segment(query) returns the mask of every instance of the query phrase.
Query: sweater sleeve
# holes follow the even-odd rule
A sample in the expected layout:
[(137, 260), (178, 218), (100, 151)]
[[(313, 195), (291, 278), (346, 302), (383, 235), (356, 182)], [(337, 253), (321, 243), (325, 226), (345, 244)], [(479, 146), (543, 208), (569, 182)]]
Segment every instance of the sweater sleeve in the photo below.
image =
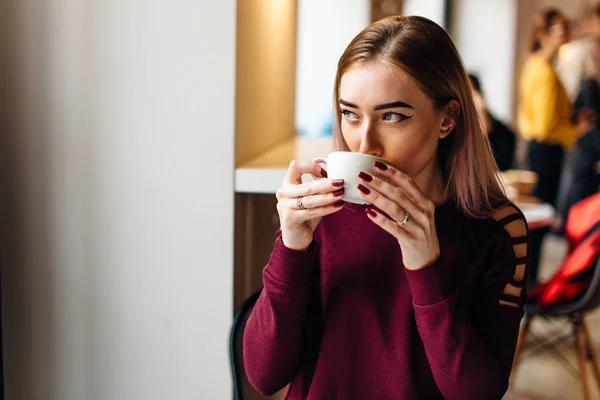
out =
[(475, 289), (474, 297), (466, 301), (461, 296), (452, 278), (452, 266), (447, 264), (442, 255), (433, 266), (417, 271), (406, 271), (413, 298), (416, 322), (434, 378), (443, 396), (448, 400), (471, 399), (501, 399), (507, 390), (525, 299), (525, 272), (528, 240), (526, 223), (521, 213), (513, 205), (496, 212), (495, 218), (504, 228), (488, 238), (487, 243), (482, 249), (486, 254), (478, 260), (485, 265), (472, 265), (483, 273)]
[(305, 314), (311, 290), (311, 276), (318, 263), (318, 246), (314, 241), (307, 252), (291, 250), (286, 247), (279, 236), (270, 259), (263, 271), (263, 281), (264, 287), (246, 324), (243, 341), (243, 352), (244, 364), (249, 381), (261, 394), (270, 395), (280, 390), (292, 381), (299, 368)]

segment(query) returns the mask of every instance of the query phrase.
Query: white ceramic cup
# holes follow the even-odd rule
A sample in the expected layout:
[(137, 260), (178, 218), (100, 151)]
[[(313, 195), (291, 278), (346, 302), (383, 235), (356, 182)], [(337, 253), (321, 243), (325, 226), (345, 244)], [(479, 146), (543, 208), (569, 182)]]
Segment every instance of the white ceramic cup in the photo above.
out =
[[(367, 200), (362, 197), (358, 188), (361, 181), (358, 175), (362, 171), (372, 174), (376, 173), (377, 169), (374, 165), (377, 161), (388, 164), (385, 160), (374, 156), (353, 152), (338, 151), (330, 153), (326, 158), (316, 158), (313, 161), (323, 166), (327, 173), (329, 179), (344, 179), (344, 195), (342, 199), (347, 202), (358, 204), (370, 204)], [(314, 176), (317, 180), (323, 178)]]

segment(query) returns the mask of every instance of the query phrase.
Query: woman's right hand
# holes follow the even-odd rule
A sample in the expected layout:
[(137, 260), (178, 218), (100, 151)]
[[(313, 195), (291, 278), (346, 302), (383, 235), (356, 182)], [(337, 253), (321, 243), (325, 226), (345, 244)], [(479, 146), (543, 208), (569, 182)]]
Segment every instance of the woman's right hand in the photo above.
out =
[[(276, 196), (278, 200), (277, 208), (280, 220), (282, 240), (285, 246), (294, 250), (306, 250), (312, 242), (314, 230), (323, 216), (339, 211), (344, 205), (342, 198), (344, 193), (343, 180), (320, 179), (310, 182), (302, 183), (302, 175), (306, 174), (327, 177), (326, 172), (315, 162), (303, 160), (295, 160), (291, 162), (281, 188), (277, 191)], [(306, 209), (301, 209), (300, 204)], [(301, 203), (297, 198), (301, 197)]]

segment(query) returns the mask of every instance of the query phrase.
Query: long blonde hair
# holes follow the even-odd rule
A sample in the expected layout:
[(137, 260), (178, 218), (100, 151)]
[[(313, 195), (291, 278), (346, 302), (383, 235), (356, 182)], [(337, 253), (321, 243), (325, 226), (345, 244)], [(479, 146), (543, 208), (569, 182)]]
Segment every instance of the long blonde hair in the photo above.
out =
[(487, 218), (495, 208), (507, 201), (497, 177), (498, 169), (473, 101), (468, 77), (459, 55), (449, 36), (441, 27), (424, 17), (412, 16), (396, 16), (383, 19), (368, 26), (352, 40), (339, 60), (334, 87), (334, 141), (336, 150), (349, 150), (343, 137), (340, 124), (339, 104), (341, 76), (352, 67), (373, 60), (379, 60), (399, 68), (413, 78), (421, 90), (431, 99), (438, 110), (443, 108), (452, 100), (458, 100), (462, 110), (457, 116), (456, 126), (450, 135), (440, 141), (438, 148), (438, 158), (444, 177), (447, 193), (464, 214), (477, 218)]

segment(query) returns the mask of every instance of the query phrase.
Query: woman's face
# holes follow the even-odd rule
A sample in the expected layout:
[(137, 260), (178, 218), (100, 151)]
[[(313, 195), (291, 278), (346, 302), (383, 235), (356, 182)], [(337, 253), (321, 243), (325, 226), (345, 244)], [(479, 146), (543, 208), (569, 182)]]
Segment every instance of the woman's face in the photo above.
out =
[(569, 42), (571, 34), (570, 26), (568, 22), (565, 17), (561, 15), (558, 15), (553, 18), (550, 26), (547, 32), (545, 39), (546, 43), (554, 48), (558, 49), (560, 46)]
[(454, 119), (435, 109), (433, 102), (418, 87), (413, 79), (398, 68), (376, 61), (371, 62), (351, 68), (341, 77), (339, 106), (341, 113), (341, 128), (342, 134), (351, 151), (373, 155), (383, 158), (408, 175), (414, 178), (425, 170), (436, 166), (437, 149), (440, 138), (446, 136), (454, 126)]

